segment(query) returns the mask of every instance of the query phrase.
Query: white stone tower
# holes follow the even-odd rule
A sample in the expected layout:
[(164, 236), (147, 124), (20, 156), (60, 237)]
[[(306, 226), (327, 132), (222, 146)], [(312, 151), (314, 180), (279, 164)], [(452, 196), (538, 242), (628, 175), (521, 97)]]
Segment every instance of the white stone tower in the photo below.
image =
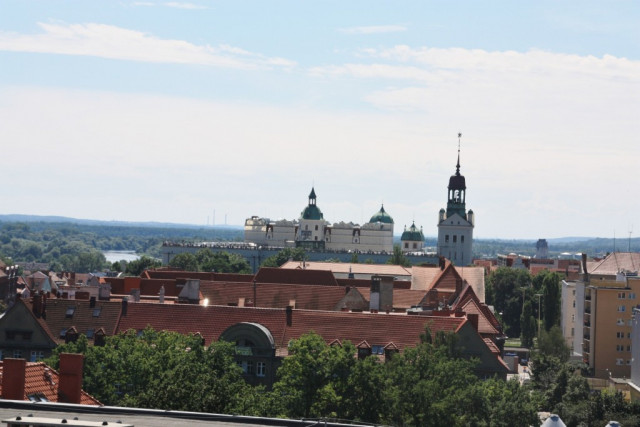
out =
[(447, 209), (441, 209), (439, 213), (438, 224), (438, 236), (437, 249), (438, 255), (445, 257), (457, 266), (465, 266), (471, 264), (472, 260), (472, 250), (473, 230), (475, 223), (474, 215), (472, 210), (466, 211), (466, 188), (465, 177), (460, 174), (460, 139), (462, 134), (458, 133), (458, 159), (456, 167), (456, 173), (450, 177), (448, 188), (448, 196)]

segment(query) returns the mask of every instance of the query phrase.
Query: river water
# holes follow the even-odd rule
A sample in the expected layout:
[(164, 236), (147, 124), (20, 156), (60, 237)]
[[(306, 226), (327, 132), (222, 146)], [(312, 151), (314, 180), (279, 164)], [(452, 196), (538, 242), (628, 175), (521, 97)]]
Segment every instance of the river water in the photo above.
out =
[(118, 261), (124, 260), (128, 262), (133, 261), (139, 259), (139, 256), (133, 251), (102, 251), (107, 261), (111, 263)]

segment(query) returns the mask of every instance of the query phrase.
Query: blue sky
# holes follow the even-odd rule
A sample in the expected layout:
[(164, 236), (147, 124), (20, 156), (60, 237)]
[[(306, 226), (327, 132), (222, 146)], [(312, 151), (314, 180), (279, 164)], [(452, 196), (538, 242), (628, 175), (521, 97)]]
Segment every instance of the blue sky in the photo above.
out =
[(448, 178), (455, 170), (458, 131), (462, 133), (461, 170), (467, 181), (467, 204), (475, 213), (477, 238), (546, 238), (568, 236), (625, 236), (635, 227), (640, 234), (637, 161), (640, 111), (640, 5), (634, 1), (449, 2), (441, 1), (212, 1), (172, 2), (150, 1), (1, 1), (0, 6), (0, 136), (6, 192), (11, 196), (0, 212), (68, 216), (94, 219), (213, 224), (240, 224), (250, 215), (297, 219), (313, 185), (326, 220), (364, 222), (383, 204), (395, 220), (397, 234), (414, 220), (429, 235), (435, 235), (438, 209), (445, 206)]

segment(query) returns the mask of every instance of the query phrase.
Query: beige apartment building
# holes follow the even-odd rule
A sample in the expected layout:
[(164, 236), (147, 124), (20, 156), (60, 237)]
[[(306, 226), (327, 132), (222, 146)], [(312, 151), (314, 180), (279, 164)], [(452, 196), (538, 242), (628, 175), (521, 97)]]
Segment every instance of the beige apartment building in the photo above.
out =
[(585, 288), (584, 298), (583, 339), (582, 355), (584, 360), (592, 370), (595, 377), (604, 378), (612, 377), (621, 378), (629, 378), (631, 373), (632, 354), (631, 343), (633, 320), (633, 310), (639, 302), (640, 288), (640, 278), (620, 274), (616, 280), (591, 280)]

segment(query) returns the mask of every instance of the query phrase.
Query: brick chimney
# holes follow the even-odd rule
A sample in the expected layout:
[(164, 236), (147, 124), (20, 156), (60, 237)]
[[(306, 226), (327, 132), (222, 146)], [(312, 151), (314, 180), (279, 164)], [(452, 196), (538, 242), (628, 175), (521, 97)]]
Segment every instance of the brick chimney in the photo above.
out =
[(83, 375), (83, 361), (84, 357), (82, 354), (62, 353), (60, 355), (58, 397), (59, 402), (66, 403), (72, 403), (79, 404), (81, 399), (81, 395)]
[(291, 306), (287, 306), (286, 309), (286, 325), (288, 326), (292, 326), (292, 321), (293, 307)]
[(5, 358), (2, 363), (3, 364), (2, 381), (2, 398), (10, 400), (24, 400), (25, 394), (25, 377), (26, 359), (21, 359)]

